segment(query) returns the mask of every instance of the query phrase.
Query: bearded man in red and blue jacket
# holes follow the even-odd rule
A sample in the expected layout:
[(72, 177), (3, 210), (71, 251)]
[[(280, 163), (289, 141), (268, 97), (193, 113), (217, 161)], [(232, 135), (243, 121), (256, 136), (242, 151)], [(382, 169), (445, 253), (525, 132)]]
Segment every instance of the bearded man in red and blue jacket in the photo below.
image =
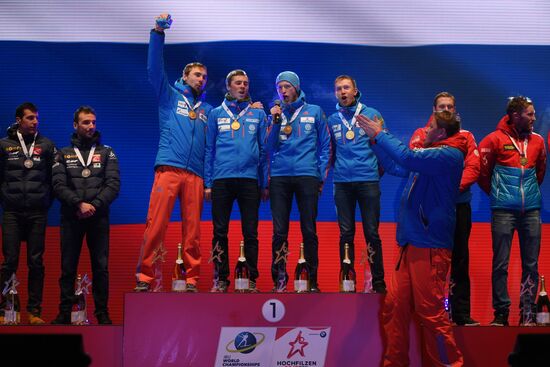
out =
[(491, 223), (493, 255), (492, 270), (492, 296), (495, 319), (490, 324), (496, 326), (507, 326), (511, 301), (508, 294), (507, 285), (508, 264), (514, 231), (518, 231), (522, 268), (522, 275), (521, 279), (523, 295), (520, 301), (520, 308), (524, 317), (519, 323), (527, 325), (533, 324), (536, 313), (535, 294), (538, 287), (538, 262), (541, 238), (541, 223), (540, 210), (542, 201), (540, 187), (544, 178), (546, 166), (546, 153), (543, 137), (533, 132), (533, 124), (536, 119), (534, 105), (528, 97), (517, 96), (510, 99), (507, 106), (507, 114), (499, 122), (496, 130), (484, 138), (479, 145), (481, 157), (481, 166), (479, 185), (490, 197), (492, 218)]

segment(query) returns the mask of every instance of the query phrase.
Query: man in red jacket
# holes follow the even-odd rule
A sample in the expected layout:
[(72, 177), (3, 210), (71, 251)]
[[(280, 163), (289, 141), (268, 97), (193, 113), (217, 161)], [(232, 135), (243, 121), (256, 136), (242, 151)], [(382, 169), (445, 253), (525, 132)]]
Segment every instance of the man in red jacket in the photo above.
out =
[(529, 98), (522, 96), (511, 97), (507, 106), (507, 113), (499, 122), (496, 130), (482, 140), (479, 147), (481, 154), (481, 166), (479, 185), (489, 195), (492, 215), (491, 224), (493, 253), (492, 270), (492, 294), (494, 313), (493, 326), (507, 326), (510, 304), (507, 286), (508, 264), (514, 231), (518, 231), (522, 268), (522, 296), (519, 303), (522, 314), (521, 325), (530, 325), (534, 323), (536, 312), (535, 297), (538, 286), (538, 262), (541, 238), (541, 223), (540, 210), (542, 202), (540, 186), (544, 178), (546, 167), (546, 152), (542, 136), (533, 132), (533, 124), (536, 119), (534, 105)]
[[(471, 132), (462, 129), (458, 132), (467, 139), (467, 154), (464, 161), (464, 168), (459, 188), (460, 192), (456, 204), (456, 222), (454, 234), (454, 243), (451, 264), (451, 276), (449, 298), (452, 321), (457, 325), (464, 326), (476, 326), (480, 323), (470, 317), (470, 289), (469, 266), (469, 251), (468, 244), (472, 226), (470, 201), (472, 196), (470, 188), (477, 180), (479, 176), (480, 166), (479, 154), (474, 136)], [(434, 97), (433, 112), (446, 110), (452, 112), (456, 111), (455, 97), (447, 92), (440, 92)], [(433, 114), (425, 127), (417, 129), (412, 136), (409, 143), (410, 149), (423, 148), (425, 144), (426, 132), (433, 118)]]

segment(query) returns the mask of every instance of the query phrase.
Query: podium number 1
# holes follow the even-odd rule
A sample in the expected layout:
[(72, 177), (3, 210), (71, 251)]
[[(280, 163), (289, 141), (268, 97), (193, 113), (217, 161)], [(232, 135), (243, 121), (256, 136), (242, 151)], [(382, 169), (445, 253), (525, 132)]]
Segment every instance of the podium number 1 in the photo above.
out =
[(262, 313), (265, 319), (270, 322), (278, 322), (284, 317), (285, 313), (285, 306), (280, 300), (276, 299), (269, 299), (263, 304), (262, 309)]

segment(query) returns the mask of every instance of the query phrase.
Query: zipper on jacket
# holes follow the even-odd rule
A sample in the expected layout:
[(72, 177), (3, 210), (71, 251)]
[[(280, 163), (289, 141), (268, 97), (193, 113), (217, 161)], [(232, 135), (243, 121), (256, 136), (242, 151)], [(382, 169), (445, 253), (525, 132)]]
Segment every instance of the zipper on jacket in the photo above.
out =
[(523, 165), (521, 168), (520, 185), (521, 203), (521, 212), (524, 213), (525, 209), (525, 201), (524, 182), (524, 178), (525, 168)]

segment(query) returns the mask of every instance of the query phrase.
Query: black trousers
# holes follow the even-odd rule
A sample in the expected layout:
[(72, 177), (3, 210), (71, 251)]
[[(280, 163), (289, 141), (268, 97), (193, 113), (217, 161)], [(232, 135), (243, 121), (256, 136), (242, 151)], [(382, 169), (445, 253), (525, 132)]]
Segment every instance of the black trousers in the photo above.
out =
[(241, 218), (241, 225), (244, 243), (244, 249), (249, 269), (250, 280), (255, 281), (259, 275), (257, 266), (258, 258), (258, 214), (260, 199), (260, 191), (257, 180), (246, 178), (229, 178), (214, 180), (212, 190), (213, 248), (218, 244), (222, 251), (220, 256), (213, 258), (218, 271), (218, 279), (226, 281), (229, 275), (228, 242), (228, 234), (230, 218), (234, 201), (237, 200)]
[(451, 310), (453, 319), (461, 318), (470, 316), (470, 288), (469, 265), (469, 250), (468, 246), (470, 234), (472, 226), (471, 213), (471, 208), (470, 203), (458, 203), (456, 206), (456, 223), (454, 237), (454, 244), (452, 253), (451, 268), (451, 280), (454, 285), (451, 293), (449, 297), (451, 304)]
[(288, 275), (285, 262), (280, 260), (283, 250), (283, 244), (288, 241), (289, 224), (293, 198), (295, 195), (297, 205), (300, 215), (300, 225), (304, 247), (304, 256), (309, 266), (311, 287), (317, 287), (318, 253), (318, 239), (316, 229), (316, 222), (318, 206), (320, 181), (316, 177), (308, 176), (279, 176), (270, 178), (270, 200), (273, 225), (272, 252), (272, 264), (271, 269), (273, 281), (275, 285), (288, 282)]
[(349, 258), (354, 265), (355, 255), (354, 243), (355, 231), (355, 219), (356, 207), (358, 204), (360, 211), (362, 220), (364, 237), (367, 245), (367, 257), (372, 275), (373, 284), (385, 284), (384, 279), (384, 271), (382, 249), (382, 243), (379, 235), (380, 201), (381, 193), (379, 187), (379, 182), (340, 182), (334, 183), (334, 199), (337, 210), (337, 214), (340, 231), (340, 262), (344, 260), (345, 246), (346, 242), (349, 246)]
[[(43, 210), (36, 210), (34, 211), (23, 211), (19, 212), (7, 211), (3, 212), (2, 229), (2, 251), (4, 259), (0, 273), (0, 292), (4, 289), (5, 283), (17, 270), (22, 240), (27, 242), (28, 290), (28, 295), (27, 310), (32, 313), (40, 314), (42, 301), (44, 278), (44, 273), (43, 257), (45, 246), (45, 233), (47, 222), (47, 211)], [(0, 305), (0, 309), (3, 310), (5, 305), (3, 300)]]
[(85, 237), (90, 255), (92, 271), (92, 290), (95, 306), (95, 315), (108, 310), (109, 275), (108, 270), (109, 238), (109, 214), (96, 214), (89, 218), (80, 220), (74, 215), (61, 214), (61, 260), (62, 272), (59, 281), (61, 292), (61, 300), (59, 308), (61, 312), (70, 312), (75, 290), (75, 282), (78, 270), (78, 265), (84, 237)]

